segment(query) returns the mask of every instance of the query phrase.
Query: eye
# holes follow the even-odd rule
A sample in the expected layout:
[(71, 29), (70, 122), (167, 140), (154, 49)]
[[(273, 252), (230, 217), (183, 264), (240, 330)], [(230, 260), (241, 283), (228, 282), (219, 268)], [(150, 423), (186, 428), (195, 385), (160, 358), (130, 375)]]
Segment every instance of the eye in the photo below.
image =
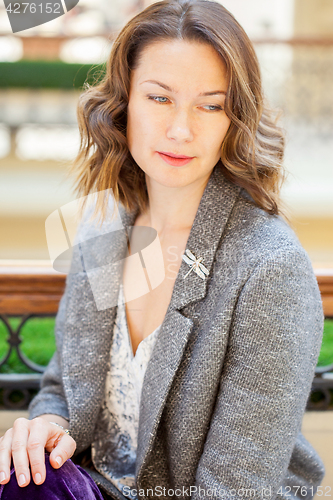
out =
[(208, 111), (221, 111), (224, 109), (220, 106), (216, 105), (205, 105), (207, 106), (203, 106), (206, 110), (208, 107)]
[(168, 100), (168, 98), (160, 96), (149, 95), (148, 98), (149, 99), (159, 103), (163, 103), (162, 104), (167, 102)]

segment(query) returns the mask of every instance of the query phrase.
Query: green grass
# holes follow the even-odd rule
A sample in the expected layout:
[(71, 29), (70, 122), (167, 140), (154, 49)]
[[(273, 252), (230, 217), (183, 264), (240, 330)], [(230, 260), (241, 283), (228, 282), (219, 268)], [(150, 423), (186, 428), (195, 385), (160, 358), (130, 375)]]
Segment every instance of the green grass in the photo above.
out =
[[(55, 324), (55, 318), (30, 318), (21, 330), (21, 336), (22, 340), (21, 347), (22, 352), (31, 360), (41, 365), (47, 365), (55, 350), (54, 326)], [(323, 339), (322, 345), (318, 361), (318, 366), (324, 366), (333, 363), (333, 320), (325, 320)], [(4, 366), (0, 369), (0, 373), (30, 373), (31, 371), (22, 364), (15, 352), (12, 352), (11, 357)], [(0, 361), (7, 351), (7, 346), (6, 339), (8, 335), (4, 324), (0, 320)], [(18, 326), (20, 318), (10, 318), (9, 321), (14, 329)]]
[(325, 319), (323, 338), (321, 349), (318, 361), (318, 366), (325, 366), (333, 363), (333, 320)]

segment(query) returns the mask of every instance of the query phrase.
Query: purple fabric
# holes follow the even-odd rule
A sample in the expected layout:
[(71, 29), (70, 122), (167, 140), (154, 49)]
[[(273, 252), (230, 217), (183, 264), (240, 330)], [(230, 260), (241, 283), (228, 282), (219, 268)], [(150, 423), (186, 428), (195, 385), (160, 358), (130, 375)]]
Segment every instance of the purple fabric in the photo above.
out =
[(28, 486), (22, 488), (18, 486), (13, 467), (11, 470), (11, 477), (8, 484), (0, 486), (0, 500), (84, 500), (103, 500), (103, 496), (97, 486), (87, 472), (83, 470), (80, 466), (74, 464), (71, 460), (67, 460), (60, 469), (55, 469), (50, 465), (48, 454), (45, 454), (46, 474), (46, 479), (42, 485), (37, 485), (31, 480)]

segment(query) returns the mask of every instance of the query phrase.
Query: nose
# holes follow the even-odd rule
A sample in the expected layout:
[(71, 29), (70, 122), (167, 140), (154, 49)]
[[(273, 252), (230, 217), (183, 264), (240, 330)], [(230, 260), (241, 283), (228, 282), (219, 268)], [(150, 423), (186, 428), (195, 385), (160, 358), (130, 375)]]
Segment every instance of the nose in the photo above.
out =
[(179, 142), (177, 143), (190, 142), (193, 140), (193, 124), (190, 115), (189, 111), (184, 108), (175, 110), (170, 119), (167, 129), (167, 138)]

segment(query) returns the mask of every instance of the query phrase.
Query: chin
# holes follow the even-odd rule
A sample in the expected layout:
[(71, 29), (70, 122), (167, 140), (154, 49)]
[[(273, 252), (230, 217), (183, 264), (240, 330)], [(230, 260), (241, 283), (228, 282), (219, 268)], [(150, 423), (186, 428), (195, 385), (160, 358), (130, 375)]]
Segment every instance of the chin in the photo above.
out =
[(184, 187), (198, 180), (198, 176), (193, 176), (189, 171), (185, 172), (184, 169), (182, 172), (179, 167), (175, 167), (172, 172), (171, 169), (159, 174), (161, 175), (156, 175), (156, 171), (154, 176), (149, 176), (149, 174), (146, 174), (152, 181), (161, 185), (172, 188), (177, 188)]

